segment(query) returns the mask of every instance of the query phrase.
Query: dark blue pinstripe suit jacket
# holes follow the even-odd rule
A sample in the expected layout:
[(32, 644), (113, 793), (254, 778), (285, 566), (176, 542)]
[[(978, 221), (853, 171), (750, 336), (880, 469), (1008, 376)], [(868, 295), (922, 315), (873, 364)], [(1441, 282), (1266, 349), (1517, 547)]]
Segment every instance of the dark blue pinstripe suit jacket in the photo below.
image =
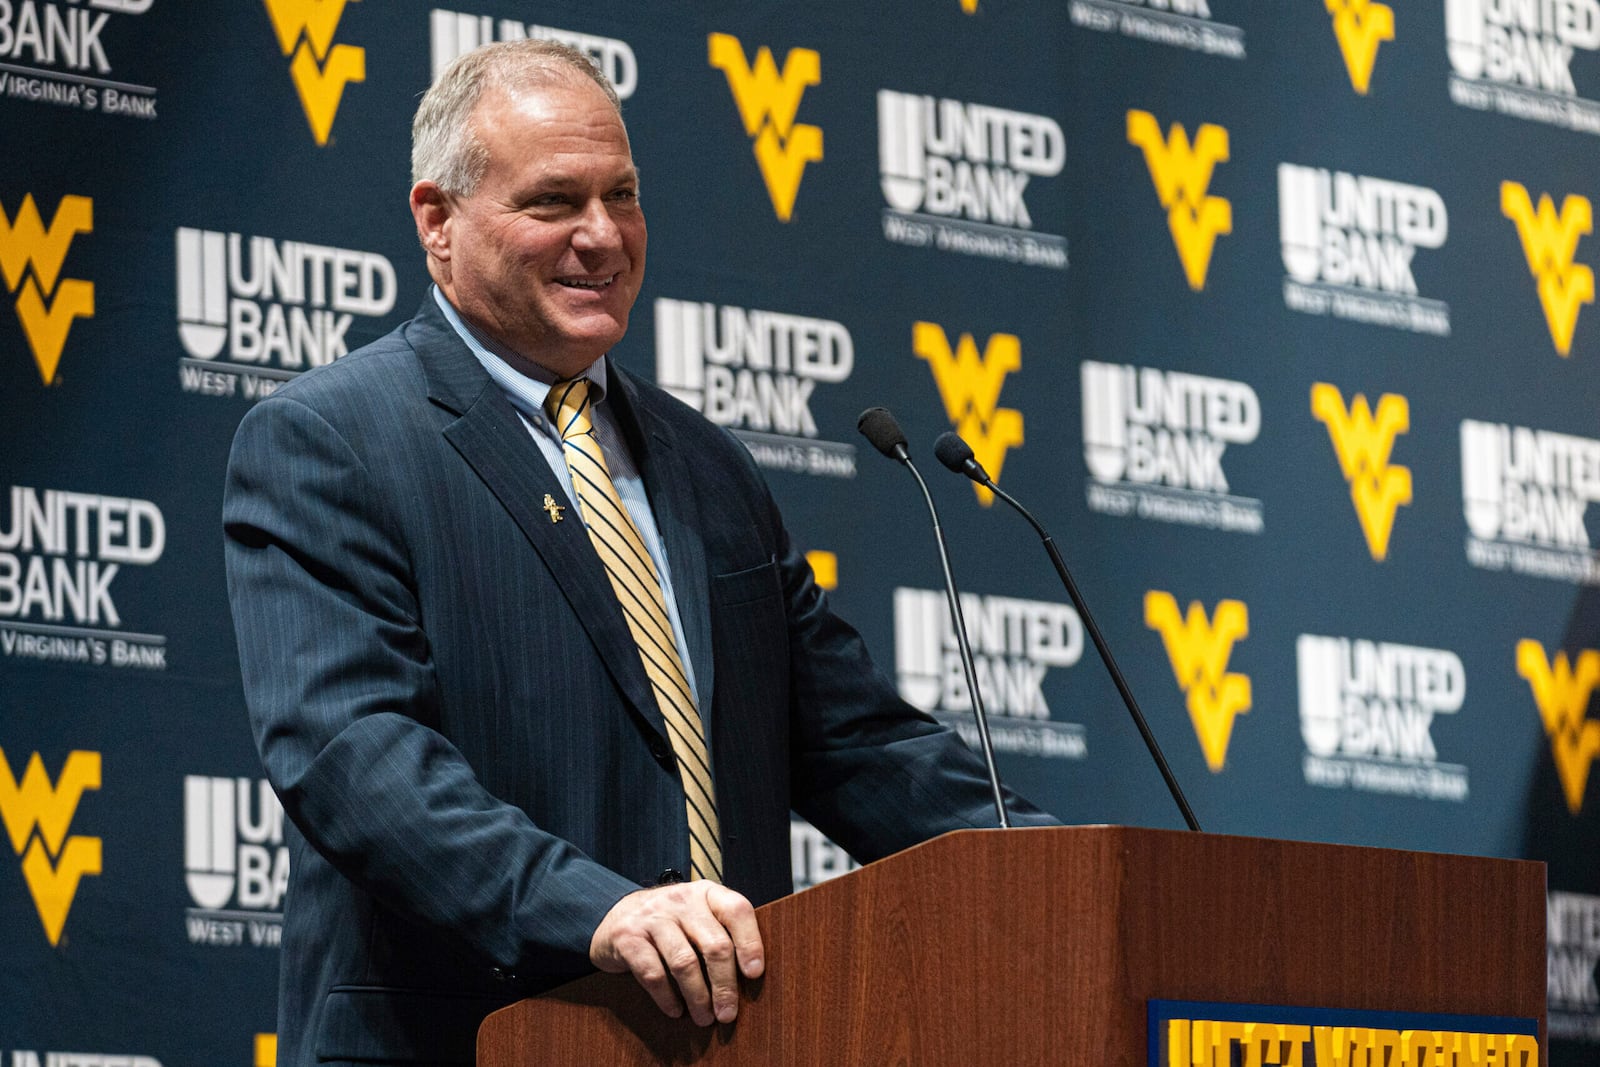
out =
[[(613, 593), (574, 509), (557, 524), (538, 505), (564, 494), (509, 404), (428, 298), (417, 317), (379, 341), (287, 385), (245, 416), (232, 449), (224, 506), (228, 581), (252, 726), (268, 774), (290, 817), (291, 877), (282, 953), (279, 1063), (472, 1063), (474, 1028), (494, 1007), (587, 971), (591, 933), (615, 901), (668, 868), (689, 869), (682, 791), (661, 718)], [(759, 904), (788, 892), (790, 806), (865, 861), (946, 830), (993, 823), (982, 767), (954, 736), (903, 703), (869, 662), (857, 634), (830, 613), (745, 449), (684, 405), (613, 367), (609, 392), (638, 462), (666, 548), (709, 725), (729, 885)]]

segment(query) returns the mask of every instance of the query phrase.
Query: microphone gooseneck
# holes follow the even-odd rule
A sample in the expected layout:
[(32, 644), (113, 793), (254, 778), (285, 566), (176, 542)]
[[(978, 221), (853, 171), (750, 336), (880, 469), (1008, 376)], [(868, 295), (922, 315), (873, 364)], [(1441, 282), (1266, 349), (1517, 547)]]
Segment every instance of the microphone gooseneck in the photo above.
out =
[(999, 827), (1010, 828), (1011, 824), (1004, 802), (1003, 792), (994, 757), (987, 715), (977, 683), (976, 672), (967, 632), (938, 514), (927, 485), (909, 455), (907, 440), (896, 419), (885, 407), (873, 407), (864, 411), (858, 419), (858, 429), (878, 451), (904, 465), (916, 479), (930, 514), (943, 573), (948, 606), (968, 688), (972, 701), (982, 755), (991, 786)]
[(976, 458), (970, 446), (954, 432), (945, 432), (935, 443), (935, 455), (945, 467), (987, 488), (1021, 515), (1039, 535), (1055, 569), (1163, 778), (1189, 829), (1199, 831), (1199, 824), (1140, 708), (1049, 533), (1022, 504), (996, 484)]

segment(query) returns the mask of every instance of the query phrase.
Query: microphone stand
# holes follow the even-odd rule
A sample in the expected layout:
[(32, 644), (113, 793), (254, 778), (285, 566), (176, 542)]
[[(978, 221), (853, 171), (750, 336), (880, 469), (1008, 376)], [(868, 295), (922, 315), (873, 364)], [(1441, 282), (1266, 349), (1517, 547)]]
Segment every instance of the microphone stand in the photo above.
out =
[(1049, 533), (1020, 502), (998, 486), (972, 454), (970, 447), (954, 433), (942, 434), (935, 451), (942, 464), (992, 491), (1026, 519), (1040, 537), (1053, 565), (1153, 759), (1189, 830), (1200, 831), (1199, 824), (1135, 698)]
[(919, 485), (932, 518), (945, 584), (945, 589), (968, 689), (972, 699), (981, 751), (989, 777), (1000, 827), (1009, 829), (1011, 825), (1004, 804), (988, 726), (988, 719), (978, 685), (966, 627), (937, 512), (925, 481), (907, 454), (901, 461), (911, 472)]
[(906, 467), (915, 477), (930, 513), (942, 568), (948, 605), (977, 725), (981, 751), (990, 783), (999, 825), (1003, 830), (1012, 827), (1005, 804), (988, 728), (987, 715), (979, 688), (966, 628), (938, 514), (927, 485), (910, 457), (906, 438), (894, 416), (886, 408), (874, 407), (863, 412), (858, 420), (858, 429), (880, 453)]

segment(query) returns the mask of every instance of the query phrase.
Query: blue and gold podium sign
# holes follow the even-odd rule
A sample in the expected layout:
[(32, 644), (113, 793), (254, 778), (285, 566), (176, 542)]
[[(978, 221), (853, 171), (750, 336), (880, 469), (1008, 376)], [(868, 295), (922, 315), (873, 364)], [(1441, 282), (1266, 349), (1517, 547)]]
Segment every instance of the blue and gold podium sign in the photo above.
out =
[(1154, 1000), (1149, 1002), (1149, 1067), (1436, 1067), (1539, 1067), (1538, 1021), (1532, 1018), (1209, 1003), (1203, 1002)]

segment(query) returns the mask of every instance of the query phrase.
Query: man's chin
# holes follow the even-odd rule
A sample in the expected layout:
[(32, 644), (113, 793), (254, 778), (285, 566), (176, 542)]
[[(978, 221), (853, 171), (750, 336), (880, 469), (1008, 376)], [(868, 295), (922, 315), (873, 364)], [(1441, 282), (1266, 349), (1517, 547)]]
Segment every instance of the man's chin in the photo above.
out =
[(575, 328), (547, 331), (536, 341), (525, 346), (525, 353), (536, 363), (558, 373), (562, 377), (571, 377), (581, 373), (620, 342), (625, 332), (626, 325), (612, 322), (601, 328), (597, 323), (588, 328)]
[(621, 341), (627, 330), (627, 318), (624, 314), (620, 319), (611, 315), (584, 317), (567, 324), (565, 328), (558, 331), (558, 336), (571, 347), (592, 348), (601, 355)]

